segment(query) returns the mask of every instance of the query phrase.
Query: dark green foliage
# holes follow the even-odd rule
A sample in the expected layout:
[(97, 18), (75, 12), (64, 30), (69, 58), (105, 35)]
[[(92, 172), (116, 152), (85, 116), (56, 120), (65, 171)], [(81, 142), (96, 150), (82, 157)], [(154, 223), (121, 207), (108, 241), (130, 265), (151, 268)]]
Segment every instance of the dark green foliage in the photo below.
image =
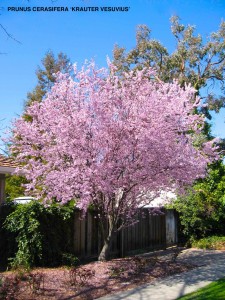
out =
[(222, 162), (218, 162), (210, 167), (208, 176), (204, 179), (198, 180), (190, 191), (184, 196), (180, 197), (173, 203), (173, 207), (179, 212), (180, 220), (185, 236), (190, 239), (197, 239), (215, 234), (224, 234), (225, 232), (225, 167)]
[[(65, 255), (72, 254), (73, 244), (73, 207), (69, 205), (66, 206), (54, 205), (49, 206), (51, 207), (43, 208), (45, 212), (40, 215), (40, 231), (43, 237), (42, 242), (43, 252), (41, 264), (44, 265), (56, 266), (66, 262), (65, 259)], [(73, 262), (68, 262), (69, 265)]]
[[(1, 243), (0, 248), (0, 252), (5, 254), (0, 259), (0, 263), (6, 266), (6, 260), (10, 260), (10, 266), (16, 268), (21, 267), (28, 269), (34, 266), (55, 266), (63, 264), (63, 255), (66, 253), (72, 255), (73, 243), (72, 235), (73, 225), (73, 209), (71, 205), (64, 206), (54, 205), (47, 207), (37, 201), (33, 201), (27, 204), (19, 204), (2, 207), (1, 212), (1, 217), (4, 214), (2, 218), (2, 224), (4, 221), (4, 226), (1, 230), (0, 235)], [(6, 209), (8, 213), (7, 216)]]
[(7, 230), (16, 234), (17, 251), (15, 257), (11, 258), (11, 267), (16, 268), (22, 266), (27, 269), (31, 267), (40, 263), (42, 256), (42, 236), (40, 228), (40, 224), (39, 219), (43, 209), (38, 202), (32, 202), (25, 205), (16, 205), (16, 208), (6, 219), (4, 226)]
[(16, 250), (16, 240), (15, 242), (16, 237), (15, 233), (6, 231), (3, 227), (3, 225), (7, 216), (14, 211), (15, 207), (16, 206), (12, 204), (14, 203), (8, 203), (10, 204), (0, 206), (0, 270), (4, 270), (7, 266), (8, 260), (8, 258), (13, 256), (15, 254)]
[(80, 260), (73, 254), (69, 253), (63, 253), (62, 256), (62, 265), (64, 265), (70, 267), (74, 267), (80, 264)]

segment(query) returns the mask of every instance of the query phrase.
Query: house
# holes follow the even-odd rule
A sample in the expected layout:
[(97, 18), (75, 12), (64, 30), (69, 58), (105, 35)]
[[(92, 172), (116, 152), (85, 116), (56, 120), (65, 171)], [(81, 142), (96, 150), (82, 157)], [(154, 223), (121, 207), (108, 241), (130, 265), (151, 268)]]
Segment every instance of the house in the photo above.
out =
[(5, 176), (6, 174), (10, 174), (14, 171), (17, 166), (13, 159), (3, 156), (5, 155), (0, 154), (0, 204), (2, 204), (4, 202), (5, 198)]

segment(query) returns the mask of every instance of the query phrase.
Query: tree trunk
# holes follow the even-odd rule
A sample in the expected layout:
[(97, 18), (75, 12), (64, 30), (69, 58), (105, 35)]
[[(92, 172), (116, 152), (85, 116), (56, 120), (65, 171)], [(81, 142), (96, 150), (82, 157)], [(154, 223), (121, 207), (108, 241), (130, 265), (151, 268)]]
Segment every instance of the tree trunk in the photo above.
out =
[(109, 225), (108, 234), (106, 237), (104, 225), (102, 227), (102, 232), (104, 239), (104, 244), (102, 249), (99, 255), (98, 260), (101, 261), (105, 261), (110, 259), (110, 253), (112, 242), (114, 231), (114, 226), (113, 226), (111, 221), (109, 219)]

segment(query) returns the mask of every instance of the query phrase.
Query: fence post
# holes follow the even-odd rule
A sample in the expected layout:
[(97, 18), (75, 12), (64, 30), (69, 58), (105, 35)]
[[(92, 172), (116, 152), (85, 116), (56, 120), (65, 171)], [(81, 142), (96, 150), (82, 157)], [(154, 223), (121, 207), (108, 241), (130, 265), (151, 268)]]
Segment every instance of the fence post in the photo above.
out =
[(175, 211), (171, 209), (170, 210), (166, 210), (166, 245), (169, 246), (173, 245), (177, 243), (177, 219), (175, 215)]

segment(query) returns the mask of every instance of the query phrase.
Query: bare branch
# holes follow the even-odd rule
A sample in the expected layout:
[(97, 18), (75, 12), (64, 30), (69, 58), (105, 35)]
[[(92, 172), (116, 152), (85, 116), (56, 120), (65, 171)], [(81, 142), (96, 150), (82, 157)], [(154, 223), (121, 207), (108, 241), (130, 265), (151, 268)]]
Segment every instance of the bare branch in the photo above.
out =
[(10, 34), (2, 24), (0, 24), (0, 28), (4, 31), (8, 38), (9, 38), (20, 44), (22, 43), (19, 41)]

